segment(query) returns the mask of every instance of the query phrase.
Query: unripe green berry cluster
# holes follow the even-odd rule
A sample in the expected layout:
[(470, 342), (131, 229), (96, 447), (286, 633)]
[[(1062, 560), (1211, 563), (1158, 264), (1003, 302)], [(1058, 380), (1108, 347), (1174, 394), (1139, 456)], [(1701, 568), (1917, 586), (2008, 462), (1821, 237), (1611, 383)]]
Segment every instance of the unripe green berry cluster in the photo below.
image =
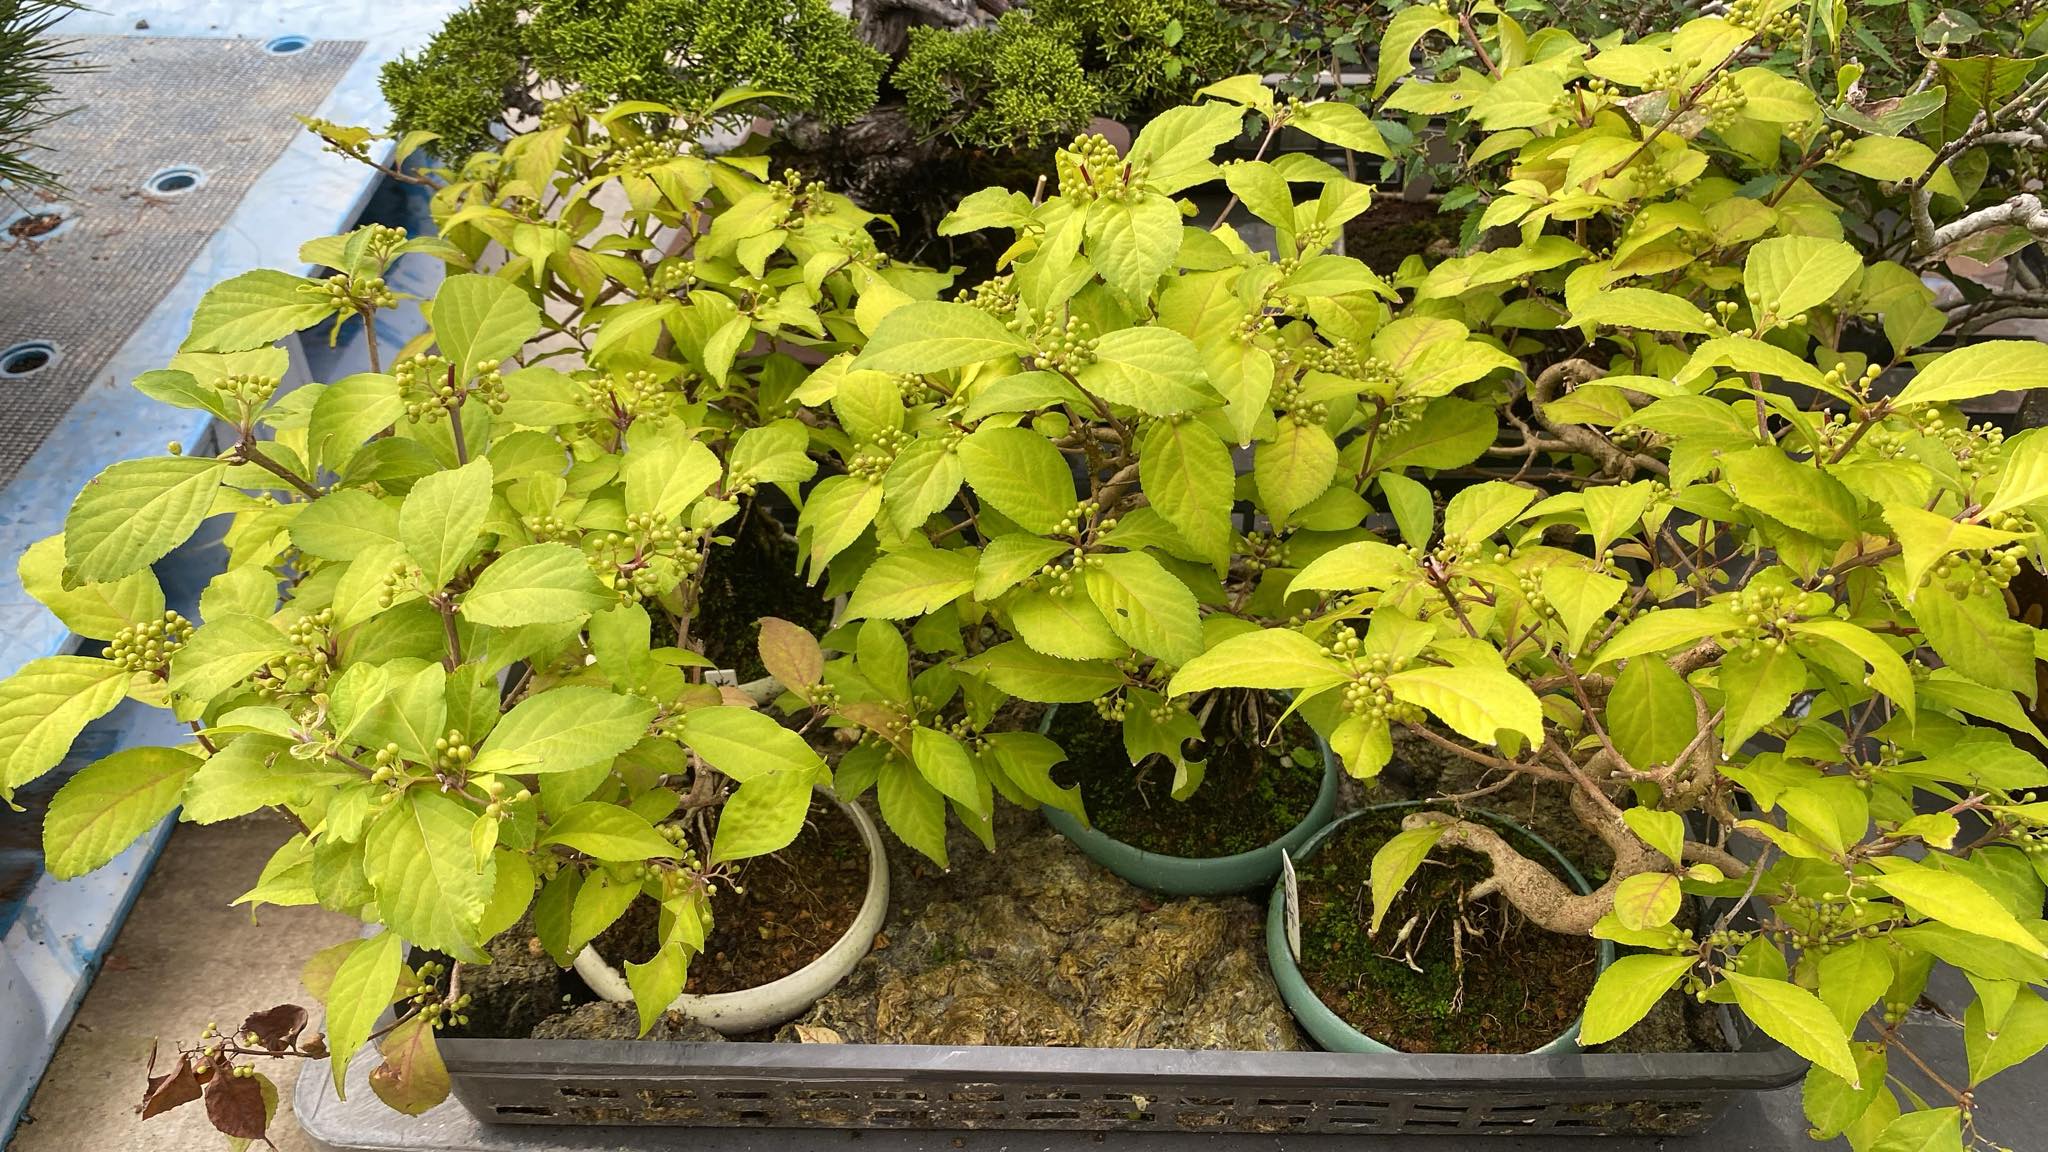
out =
[(125, 627), (116, 634), (102, 651), (104, 657), (125, 670), (132, 672), (152, 671), (159, 672), (165, 669), (171, 656), (188, 642), (195, 626), (175, 611), (166, 611), (161, 619)]

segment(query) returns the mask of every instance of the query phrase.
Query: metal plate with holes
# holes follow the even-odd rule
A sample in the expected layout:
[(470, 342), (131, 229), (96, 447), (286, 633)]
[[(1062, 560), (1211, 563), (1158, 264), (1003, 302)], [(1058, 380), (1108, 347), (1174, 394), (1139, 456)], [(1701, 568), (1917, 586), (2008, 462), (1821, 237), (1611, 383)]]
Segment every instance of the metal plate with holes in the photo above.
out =
[(839, 1045), (713, 1044), (442, 1039), (441, 1048), (459, 1101), (487, 1123), (858, 1129), (1029, 1129), (1203, 1133), (1614, 1135), (1675, 1136), (1703, 1131), (1740, 1092), (1785, 1086), (1804, 1075), (1805, 1062), (1774, 1043), (1732, 1053), (1485, 1056)]
[[(0, 196), (0, 298), (0, 485), (12, 477), (228, 218), (249, 188), (301, 130), (292, 115), (316, 110), (362, 49), (358, 41), (309, 41), (295, 51), (279, 53), (254, 40), (82, 37), (73, 42), (94, 72), (59, 77), (59, 104), (75, 110), (39, 133), (37, 161), (59, 174), (67, 188), (52, 201), (24, 192), (17, 203)], [(15, 372), (4, 362), (10, 349), (47, 345), (55, 354), (15, 358)], [(62, 213), (55, 225), (40, 218)]]

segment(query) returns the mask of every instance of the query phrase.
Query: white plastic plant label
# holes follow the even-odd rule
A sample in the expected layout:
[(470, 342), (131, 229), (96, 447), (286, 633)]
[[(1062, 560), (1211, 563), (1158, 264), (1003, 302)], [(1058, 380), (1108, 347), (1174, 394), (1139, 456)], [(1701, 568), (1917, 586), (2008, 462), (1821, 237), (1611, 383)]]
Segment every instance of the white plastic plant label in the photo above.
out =
[(1291, 954), (1298, 963), (1301, 949), (1299, 900), (1296, 874), (1290, 854), (1283, 848), (1281, 877), (1283, 890), (1283, 917), (1287, 943)]

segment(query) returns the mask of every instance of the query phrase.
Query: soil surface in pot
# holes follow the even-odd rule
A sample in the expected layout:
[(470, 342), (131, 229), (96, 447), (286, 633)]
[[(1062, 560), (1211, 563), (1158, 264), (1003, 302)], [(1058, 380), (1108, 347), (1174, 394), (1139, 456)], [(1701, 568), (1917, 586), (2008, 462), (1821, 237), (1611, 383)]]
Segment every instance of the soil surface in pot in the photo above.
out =
[[(744, 510), (741, 520), (722, 529), (733, 537), (732, 544), (714, 547), (705, 571), (699, 608), (691, 624), (691, 635), (717, 667), (733, 669), (741, 684), (767, 674), (758, 657), (759, 619), (768, 616), (781, 617), (817, 635), (831, 626), (832, 604), (798, 575), (799, 549), (783, 524), (757, 501)], [(662, 621), (656, 624), (655, 645), (673, 643), (674, 636)]]
[(1412, 201), (1376, 193), (1370, 209), (1345, 224), (1345, 254), (1359, 259), (1381, 275), (1391, 275), (1408, 255), (1424, 255), (1435, 259), (1454, 254), (1460, 238), (1462, 214), (1438, 212), (1438, 204), (1432, 201)]
[[(1232, 733), (1222, 707), (1211, 718), (1204, 781), (1185, 802), (1171, 798), (1172, 766), (1156, 757), (1143, 768), (1131, 766), (1120, 727), (1086, 706), (1068, 706), (1056, 711), (1048, 734), (1067, 753), (1068, 761), (1053, 770), (1062, 783), (1079, 783), (1092, 827), (1117, 840), (1153, 853), (1188, 858), (1215, 858), (1256, 850), (1280, 838), (1306, 818), (1322, 785), (1323, 765), (1312, 731), (1298, 716), (1288, 718), (1270, 744), (1262, 747)], [(1285, 705), (1274, 704), (1261, 719), (1262, 734)]]
[[(817, 799), (811, 806), (804, 828), (790, 846), (777, 853), (744, 861), (739, 868), (736, 891), (720, 891), (713, 902), (714, 922), (703, 952), (690, 961), (685, 992), (702, 995), (738, 991), (763, 985), (791, 974), (818, 958), (843, 936), (856, 919), (866, 894), (869, 855), (855, 825), (832, 803)], [(594, 941), (598, 951), (616, 966), (623, 961), (644, 962), (657, 951), (659, 907), (643, 896)]]
[(1301, 910), (1301, 970), (1320, 1000), (1353, 1027), (1384, 1044), (1409, 1052), (1514, 1053), (1531, 1051), (1558, 1037), (1580, 1014), (1597, 975), (1597, 941), (1547, 932), (1522, 918), (1496, 896), (1465, 904), (1462, 893), (1491, 875), (1489, 863), (1477, 854), (1456, 850), (1434, 851), (1395, 902), (1376, 936), (1368, 935), (1373, 906), (1369, 880), (1374, 853), (1401, 828), (1402, 812), (1364, 814), (1339, 828), (1297, 869)]

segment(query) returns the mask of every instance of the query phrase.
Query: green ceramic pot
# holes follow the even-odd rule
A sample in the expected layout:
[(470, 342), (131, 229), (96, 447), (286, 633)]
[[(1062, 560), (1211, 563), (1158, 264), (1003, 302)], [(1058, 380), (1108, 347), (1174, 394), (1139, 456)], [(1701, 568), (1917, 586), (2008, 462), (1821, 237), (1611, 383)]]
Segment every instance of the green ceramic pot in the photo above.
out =
[[(1340, 765), (1320, 734), (1313, 735), (1323, 767), (1322, 783), (1309, 812), (1299, 824), (1271, 843), (1248, 852), (1213, 858), (1180, 857), (1154, 853), (1126, 844), (1081, 823), (1068, 812), (1046, 806), (1040, 810), (1051, 825), (1093, 859), (1132, 884), (1163, 894), (1175, 896), (1219, 895), (1252, 891), (1273, 883), (1280, 875), (1283, 850), (1299, 855), (1316, 831), (1326, 825), (1335, 810)], [(1047, 731), (1056, 708), (1049, 708), (1039, 730)]]
[[(1286, 942), (1284, 885), (1275, 883), (1269, 903), (1266, 938), (1269, 967), (1284, 1000), (1301, 1026), (1325, 1051), (1391, 1053), (1401, 1051), (1361, 1033), (1323, 1003), (1307, 983)], [(1507, 818), (1488, 811), (1473, 811), (1471, 815), (1500, 827), (1509, 837), (1537, 847), (1560, 865), (1571, 883), (1581, 893), (1592, 892), (1592, 886), (1553, 845)], [(1348, 822), (1367, 813), (1425, 807), (1419, 802), (1378, 805), (1354, 811), (1318, 829), (1292, 857), (1297, 861), (1304, 860)], [(1576, 1018), (1561, 1035), (1533, 1051), (1540, 1053), (1577, 1052), (1581, 1020)], [(1615, 958), (1613, 942), (1600, 941), (1597, 966), (1603, 971)]]

